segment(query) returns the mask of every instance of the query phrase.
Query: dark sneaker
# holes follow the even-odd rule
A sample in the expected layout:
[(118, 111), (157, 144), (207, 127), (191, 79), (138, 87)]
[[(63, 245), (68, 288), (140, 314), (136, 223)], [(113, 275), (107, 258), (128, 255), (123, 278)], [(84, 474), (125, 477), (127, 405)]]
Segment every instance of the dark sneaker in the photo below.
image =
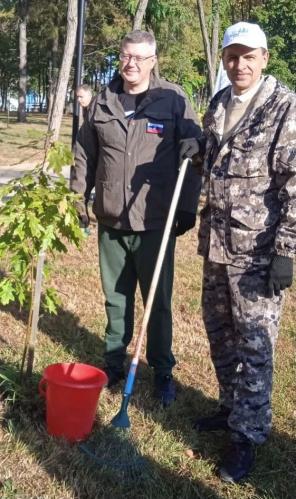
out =
[(154, 394), (155, 398), (159, 399), (164, 407), (168, 407), (170, 404), (176, 400), (176, 393), (175, 384), (172, 375), (155, 375), (154, 382)]
[(245, 441), (239, 442), (231, 442), (229, 449), (222, 460), (219, 472), (220, 477), (223, 481), (231, 483), (235, 483), (246, 477), (252, 469), (255, 461), (255, 456), (254, 445), (249, 441), (246, 438)]
[(104, 371), (107, 375), (108, 379), (107, 388), (110, 388), (114, 386), (120, 382), (121, 380), (125, 379), (125, 372), (123, 368), (121, 369), (116, 369), (112, 367), (106, 366), (107, 367), (103, 368)]
[(228, 417), (231, 411), (230, 409), (224, 406), (221, 406), (220, 410), (215, 414), (211, 416), (199, 418), (194, 422), (193, 428), (200, 432), (205, 431), (229, 430), (228, 421)]

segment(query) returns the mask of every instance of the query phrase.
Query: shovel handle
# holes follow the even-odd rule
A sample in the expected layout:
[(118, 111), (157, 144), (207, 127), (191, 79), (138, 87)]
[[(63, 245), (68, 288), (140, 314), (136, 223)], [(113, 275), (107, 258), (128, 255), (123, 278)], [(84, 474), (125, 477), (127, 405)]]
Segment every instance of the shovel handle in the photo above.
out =
[(44, 398), (46, 397), (46, 392), (45, 387), (46, 389), (46, 383), (47, 383), (45, 378), (42, 378), (39, 382), (38, 387), (39, 395)]
[(149, 291), (147, 299), (141, 326), (137, 341), (133, 359), (133, 363), (137, 366), (143, 341), (147, 328), (150, 317), (155, 294), (165, 255), (176, 211), (176, 210), (180, 195), (189, 160), (187, 157), (182, 163), (179, 172), (173, 195), (170, 206), (167, 218), (161, 243)]

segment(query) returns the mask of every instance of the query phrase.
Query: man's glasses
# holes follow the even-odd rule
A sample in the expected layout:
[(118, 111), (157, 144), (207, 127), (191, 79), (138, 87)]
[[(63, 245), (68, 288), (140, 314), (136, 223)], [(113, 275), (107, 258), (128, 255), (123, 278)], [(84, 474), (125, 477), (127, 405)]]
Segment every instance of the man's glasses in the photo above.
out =
[(150, 58), (155, 57), (155, 54), (152, 55), (147, 57), (144, 57), (136, 55), (132, 55), (121, 53), (119, 55), (119, 60), (123, 62), (129, 62), (133, 59), (136, 63), (141, 63)]

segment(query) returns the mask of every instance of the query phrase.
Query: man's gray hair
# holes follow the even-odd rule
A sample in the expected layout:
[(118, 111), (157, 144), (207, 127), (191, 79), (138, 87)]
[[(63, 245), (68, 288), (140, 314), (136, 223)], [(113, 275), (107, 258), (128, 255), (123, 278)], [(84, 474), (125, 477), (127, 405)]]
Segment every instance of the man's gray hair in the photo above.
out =
[(151, 33), (146, 31), (136, 30), (135, 30), (131, 32), (126, 34), (124, 38), (122, 40), (120, 45), (120, 49), (122, 49), (126, 44), (131, 43), (146, 43), (151, 46), (156, 54), (156, 41), (154, 35)]
[(90, 92), (92, 95), (92, 89), (90, 85), (84, 83), (84, 84), (79, 85), (76, 89), (76, 92), (80, 90), (85, 90), (83, 91)]

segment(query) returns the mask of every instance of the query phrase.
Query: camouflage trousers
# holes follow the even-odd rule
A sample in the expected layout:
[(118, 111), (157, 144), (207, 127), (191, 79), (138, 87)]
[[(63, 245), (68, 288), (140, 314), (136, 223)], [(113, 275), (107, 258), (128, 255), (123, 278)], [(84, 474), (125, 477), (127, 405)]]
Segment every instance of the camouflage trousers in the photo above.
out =
[(256, 444), (261, 444), (266, 440), (271, 428), (271, 400), (273, 369), (273, 356), (275, 343), (278, 335), (279, 323), (283, 299), (283, 294), (278, 297), (267, 298), (267, 267), (254, 267), (246, 269), (232, 266), (214, 263), (205, 260), (204, 267), (202, 304), (203, 308), (203, 317), (210, 344), (211, 356), (219, 384), (219, 394), (220, 404), (226, 406), (231, 410), (228, 423), (233, 432), (232, 436), (234, 440), (242, 434)]

